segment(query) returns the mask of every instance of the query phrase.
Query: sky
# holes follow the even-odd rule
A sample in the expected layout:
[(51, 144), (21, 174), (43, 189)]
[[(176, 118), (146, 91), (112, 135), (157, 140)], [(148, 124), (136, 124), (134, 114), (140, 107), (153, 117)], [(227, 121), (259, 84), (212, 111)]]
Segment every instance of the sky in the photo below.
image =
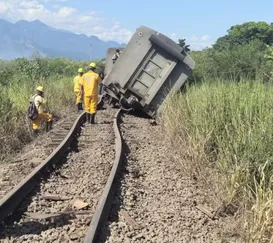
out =
[(176, 41), (181, 38), (186, 38), (186, 42), (190, 45), (192, 49), (199, 50), (211, 45), (220, 37), (226, 34), (226, 32), (231, 26), (249, 21), (258, 21), (273, 22), (273, 0), (231, 0), (227, 1), (213, 0), (196, 0), (192, 1), (176, 0), (170, 0), (166, 1), (160, 0), (97, 0), (0, 0), (0, 17), (9, 21), (14, 22), (22, 19), (30, 21), (38, 19), (47, 24), (54, 27), (71, 31), (78, 34), (94, 35), (105, 41), (108, 40), (114, 40), (123, 43), (127, 43), (138, 26), (144, 25), (164, 34)]

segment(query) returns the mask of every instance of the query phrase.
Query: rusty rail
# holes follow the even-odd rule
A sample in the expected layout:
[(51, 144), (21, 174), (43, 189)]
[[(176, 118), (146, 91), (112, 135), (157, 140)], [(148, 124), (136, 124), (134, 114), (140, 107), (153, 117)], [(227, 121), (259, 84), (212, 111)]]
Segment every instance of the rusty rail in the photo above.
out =
[(27, 176), (17, 185), (8, 193), (2, 198), (0, 200), (0, 221), (4, 221), (8, 216), (12, 214), (17, 207), (23, 200), (33, 189), (37, 185), (38, 181), (42, 178), (44, 173), (49, 166), (55, 165), (59, 163), (60, 159), (63, 155), (64, 151), (66, 151), (72, 142), (73, 138), (76, 133), (78, 128), (81, 124), (85, 116), (85, 111), (78, 116), (78, 117), (74, 123), (70, 130), (58, 147), (54, 149), (50, 156), (46, 158), (46, 160), (39, 165)]
[[(76, 120), (72, 127), (64, 139), (45, 161), (38, 166), (25, 178), (7, 194), (0, 200), (0, 221), (4, 221), (7, 217), (13, 213), (18, 206), (34, 188), (42, 177), (47, 168), (60, 162), (60, 158), (63, 156), (63, 152), (67, 150), (71, 143), (73, 138), (77, 131), (77, 129), (82, 123), (85, 117), (85, 112), (82, 112)], [(122, 111), (123, 110), (119, 109), (114, 118), (114, 122), (113, 126), (115, 134), (115, 159), (109, 176), (106, 184), (103, 190), (103, 192), (98, 203), (87, 233), (84, 240), (84, 243), (91, 243), (96, 242), (96, 238), (99, 234), (102, 223), (106, 220), (109, 214), (114, 193), (114, 182), (117, 177), (123, 157), (123, 142), (121, 134), (119, 128), (119, 123)]]
[(115, 158), (113, 166), (109, 176), (105, 187), (98, 203), (87, 233), (83, 243), (91, 243), (96, 242), (96, 238), (100, 230), (102, 224), (108, 217), (114, 192), (114, 183), (113, 183), (116, 178), (122, 161), (123, 155), (123, 142), (121, 134), (118, 126), (120, 119), (121, 113), (121, 109), (119, 109), (114, 118), (114, 122), (115, 142)]

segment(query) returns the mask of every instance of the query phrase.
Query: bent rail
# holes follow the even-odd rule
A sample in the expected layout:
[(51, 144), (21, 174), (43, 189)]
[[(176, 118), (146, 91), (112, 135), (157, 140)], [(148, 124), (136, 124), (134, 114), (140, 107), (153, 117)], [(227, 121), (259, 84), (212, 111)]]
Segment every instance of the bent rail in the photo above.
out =
[(112, 198), (114, 194), (113, 186), (114, 187), (113, 183), (116, 177), (120, 167), (122, 161), (123, 147), (123, 143), (118, 124), (120, 117), (121, 113), (121, 109), (119, 109), (114, 118), (115, 145), (115, 158), (113, 166), (109, 176), (105, 187), (98, 203), (87, 233), (87, 234), (84, 240), (84, 243), (91, 243), (95, 242), (97, 236), (103, 222), (103, 221), (107, 219), (110, 210)]
[(22, 201), (33, 189), (39, 179), (42, 178), (43, 172), (50, 166), (54, 164), (58, 164), (59, 160), (62, 156), (64, 151), (69, 147), (72, 141), (73, 136), (76, 132), (78, 127), (83, 121), (85, 116), (84, 117), (85, 112), (82, 112), (76, 120), (73, 125), (69, 132), (64, 139), (54, 151), (50, 155), (46, 160), (39, 165), (26, 177), (16, 186), (7, 194), (0, 200), (0, 221), (4, 221), (15, 209)]
[[(55, 165), (61, 162), (60, 159), (71, 144), (73, 138), (76, 133), (79, 126), (83, 121), (85, 117), (85, 111), (79, 115), (69, 132), (61, 143), (50, 155), (44, 162), (39, 165), (26, 177), (6, 195), (0, 200), (0, 221), (3, 221), (14, 212), (20, 203), (24, 200), (37, 184), (50, 166)], [(119, 109), (114, 118), (114, 122), (113, 126), (115, 135), (115, 159), (105, 187), (98, 203), (87, 233), (85, 236), (84, 243), (91, 243), (95, 242), (102, 224), (107, 218), (109, 214), (114, 193), (114, 182), (117, 178), (118, 173), (123, 159), (123, 140), (118, 126), (120, 118), (123, 109)]]

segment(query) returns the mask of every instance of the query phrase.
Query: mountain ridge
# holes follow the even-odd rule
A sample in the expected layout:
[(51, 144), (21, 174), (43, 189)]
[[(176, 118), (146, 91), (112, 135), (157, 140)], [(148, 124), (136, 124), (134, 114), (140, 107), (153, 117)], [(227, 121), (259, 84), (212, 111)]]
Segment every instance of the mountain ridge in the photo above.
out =
[(125, 42), (121, 44), (115, 41), (104, 41), (93, 35), (88, 36), (84, 34), (77, 34), (70, 31), (53, 27), (48, 25), (37, 19), (32, 21), (20, 20), (14, 23), (8, 21), (0, 18), (0, 58), (10, 60), (17, 58), (24, 57), (29, 58), (35, 52), (39, 52), (41, 55), (53, 58), (60, 57), (69, 58), (75, 60), (90, 60), (90, 45), (91, 47), (91, 55), (92, 59), (101, 58), (105, 57), (108, 48), (115, 47), (121, 48), (125, 46)]

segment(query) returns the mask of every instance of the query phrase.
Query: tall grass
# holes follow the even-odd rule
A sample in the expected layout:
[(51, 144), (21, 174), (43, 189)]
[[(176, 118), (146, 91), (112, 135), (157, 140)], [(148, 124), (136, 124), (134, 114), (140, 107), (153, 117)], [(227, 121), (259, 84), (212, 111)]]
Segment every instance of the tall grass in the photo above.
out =
[[(87, 70), (88, 62), (78, 62), (61, 58), (51, 59), (35, 56), (31, 61), (24, 58), (20, 58), (13, 61), (0, 61), (0, 144), (0, 159), (4, 159), (6, 155), (19, 150), (27, 143), (32, 140), (31, 126), (31, 122), (27, 117), (28, 100), (37, 92), (35, 90), (38, 85), (43, 85), (45, 90), (45, 97), (48, 102), (48, 111), (56, 117), (61, 117), (68, 116), (74, 107), (73, 79), (77, 72), (78, 68), (81, 67)], [(103, 70), (103, 63), (97, 59), (98, 70)]]
[(172, 96), (165, 106), (164, 113), (164, 122), (166, 130), (175, 144), (179, 144), (181, 159), (185, 171), (207, 182), (210, 187), (215, 194), (216, 205), (222, 205), (226, 214), (234, 214), (243, 208), (247, 219), (245, 235), (248, 242), (267, 242), (273, 239), (273, 197), (272, 193), (273, 151), (272, 147), (273, 141), (273, 87), (258, 81), (245, 81), (237, 82), (218, 80), (189, 87), (186, 93)]
[(74, 103), (73, 88), (72, 83), (73, 77), (65, 77), (61, 78), (49, 77), (48, 79), (38, 82), (32, 82), (25, 80), (13, 80), (13, 82), (7, 86), (2, 87), (0, 94), (1, 109), (0, 114), (0, 121), (2, 125), (0, 129), (0, 149), (3, 158), (8, 153), (19, 150), (22, 146), (32, 140), (31, 122), (27, 117), (27, 112), (28, 102), (32, 95), (36, 93), (35, 89), (37, 85), (43, 85), (45, 90), (45, 97), (48, 101), (47, 107), (49, 112), (54, 114), (57, 117), (61, 117), (72, 110)]

